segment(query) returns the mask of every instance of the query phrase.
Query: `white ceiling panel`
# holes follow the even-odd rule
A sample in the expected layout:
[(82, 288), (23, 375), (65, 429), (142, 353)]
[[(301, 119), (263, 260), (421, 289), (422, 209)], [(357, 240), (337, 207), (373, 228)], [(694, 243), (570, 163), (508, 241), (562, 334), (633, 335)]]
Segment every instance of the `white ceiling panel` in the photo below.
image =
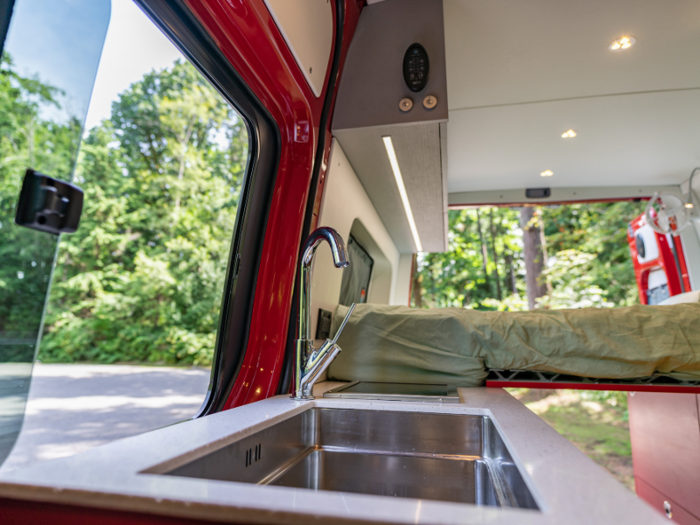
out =
[[(444, 0), (449, 109), (476, 107), (606, 94), (695, 87), (700, 87), (700, 0)], [(609, 43), (625, 35), (636, 37), (636, 44), (627, 51), (610, 52)]]
[[(456, 192), (541, 187), (657, 185), (678, 184), (687, 178), (692, 167), (700, 165), (700, 90), (617, 96), (451, 112), (448, 124), (448, 192)], [(579, 134), (573, 139), (562, 138), (561, 133), (571, 128)], [(539, 174), (546, 170), (554, 171), (553, 177), (543, 177)]]
[[(448, 136), (448, 186), (450, 193), (544, 187), (597, 187), (677, 184), (686, 179), (692, 168), (700, 162), (700, 0), (526, 0), (444, 0), (449, 111)], [(637, 43), (627, 51), (611, 52), (607, 45), (625, 35), (633, 36)], [(571, 128), (579, 134), (574, 139), (563, 139), (560, 134)], [(540, 172), (551, 169), (555, 176), (543, 179)]]

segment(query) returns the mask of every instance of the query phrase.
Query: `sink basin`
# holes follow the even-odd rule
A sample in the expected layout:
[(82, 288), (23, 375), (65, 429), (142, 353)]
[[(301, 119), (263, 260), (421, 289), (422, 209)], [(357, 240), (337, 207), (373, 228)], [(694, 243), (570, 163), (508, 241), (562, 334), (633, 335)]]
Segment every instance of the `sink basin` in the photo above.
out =
[(398, 411), (384, 411), (320, 408), (313, 408), (163, 474), (168, 475), (282, 486), (313, 490), (326, 490), (396, 497), (415, 498), (471, 504), (538, 509), (536, 504), (494, 424), (489, 417)]

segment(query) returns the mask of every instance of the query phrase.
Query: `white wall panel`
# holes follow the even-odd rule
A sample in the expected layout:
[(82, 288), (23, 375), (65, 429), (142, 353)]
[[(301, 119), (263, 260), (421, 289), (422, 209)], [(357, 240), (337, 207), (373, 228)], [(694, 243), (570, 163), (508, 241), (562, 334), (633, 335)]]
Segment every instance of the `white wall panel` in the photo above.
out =
[(325, 79), (331, 53), (333, 41), (333, 17), (331, 3), (327, 0), (264, 0), (267, 6), (312, 90), (317, 97), (321, 94)]
[[(361, 222), (362, 228), (356, 228), (358, 242), (368, 251), (375, 261), (368, 298), (368, 302), (383, 304), (397, 304), (397, 277), (399, 273), (400, 254), (351, 166), (338, 142), (334, 140), (332, 147), (319, 218), (318, 226), (330, 226), (337, 230), (346, 242), (356, 221)], [(333, 312), (338, 304), (342, 279), (342, 271), (334, 267), (329, 246), (323, 242), (318, 249), (314, 264), (311, 321), (312, 334), (315, 334), (319, 307)], [(405, 304), (403, 295), (399, 294), (398, 300), (400, 304)]]

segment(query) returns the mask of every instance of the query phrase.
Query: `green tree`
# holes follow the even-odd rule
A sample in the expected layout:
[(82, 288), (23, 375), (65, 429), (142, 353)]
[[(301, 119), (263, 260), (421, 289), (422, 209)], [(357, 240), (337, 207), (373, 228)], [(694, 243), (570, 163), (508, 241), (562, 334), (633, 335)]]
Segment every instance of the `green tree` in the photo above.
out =
[[(458, 306), (479, 309), (520, 309), (521, 301), (519, 297), (523, 290), (521, 258), (513, 255), (521, 253), (521, 241), (518, 223), (518, 211), (508, 208), (450, 210), (449, 215), (448, 251), (444, 253), (432, 253), (420, 254), (418, 260), (418, 270), (415, 277), (414, 288), (419, 287), (422, 307), (451, 307)], [(497, 299), (499, 287), (507, 293), (503, 301)], [(517, 292), (513, 294), (513, 281)]]
[(646, 202), (622, 201), (611, 203), (590, 203), (544, 208), (543, 219), (550, 258), (547, 277), (553, 288), (551, 296), (543, 299), (542, 304), (550, 307), (621, 306), (637, 304), (639, 300), (633, 266), (627, 241), (627, 228), (630, 221), (640, 215), (644, 210)]
[[(525, 266), (523, 258), (523, 232), (518, 221), (518, 208), (482, 208), (463, 210), (450, 210), (449, 215), (448, 252), (420, 254), (413, 286), (413, 305), (419, 307), (440, 307), (459, 306), (478, 309), (518, 310), (527, 308), (525, 297)], [(595, 203), (542, 207), (541, 215), (549, 258), (543, 271), (549, 293), (537, 300), (537, 307), (554, 308), (604, 307), (632, 305), (638, 302), (636, 283), (626, 236), (628, 223), (643, 212), (645, 202), (624, 201), (615, 203)], [(503, 299), (499, 300), (497, 282), (501, 284)]]
[[(75, 118), (62, 123), (42, 118), (42, 110), (48, 107), (60, 108), (61, 91), (35, 77), (26, 77), (17, 73), (11, 57), (5, 52), (0, 69), (0, 262), (0, 337), (12, 339), (35, 339), (38, 333), (57, 240), (56, 236), (19, 227), (13, 224), (20, 189), (26, 169), (30, 168), (64, 179), (70, 178), (80, 134), (80, 124)], [(0, 361), (31, 361), (33, 357), (33, 346), (2, 344)]]
[(226, 268), (248, 148), (246, 128), (235, 112), (189, 63), (177, 61), (171, 68), (149, 74), (134, 84), (113, 103), (111, 119), (92, 129), (82, 148), (75, 179), (86, 188), (84, 215), (79, 232), (63, 239), (59, 255), (41, 354), (46, 361), (138, 361), (209, 364), (212, 358)]

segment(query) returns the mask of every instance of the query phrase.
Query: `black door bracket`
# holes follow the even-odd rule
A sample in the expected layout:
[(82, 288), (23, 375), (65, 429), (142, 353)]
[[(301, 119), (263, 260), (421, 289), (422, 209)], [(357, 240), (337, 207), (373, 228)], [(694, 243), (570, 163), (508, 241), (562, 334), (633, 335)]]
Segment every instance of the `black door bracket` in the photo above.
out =
[(41, 231), (55, 234), (76, 232), (79, 224), (83, 205), (83, 192), (81, 188), (70, 183), (53, 178), (30, 169), (27, 169), (20, 194), (15, 220), (16, 224)]

